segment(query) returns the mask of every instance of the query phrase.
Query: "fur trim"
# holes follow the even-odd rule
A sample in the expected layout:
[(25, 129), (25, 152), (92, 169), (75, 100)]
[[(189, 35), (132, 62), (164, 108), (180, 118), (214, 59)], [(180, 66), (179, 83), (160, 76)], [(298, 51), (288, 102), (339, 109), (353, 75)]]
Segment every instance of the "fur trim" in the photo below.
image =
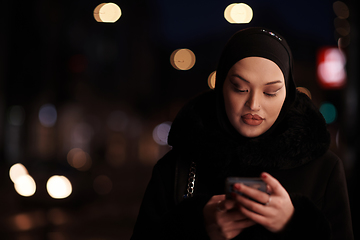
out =
[(257, 138), (242, 140), (240, 141), (229, 136), (221, 129), (217, 121), (215, 106), (215, 91), (210, 91), (201, 95), (193, 100), (182, 109), (174, 121), (168, 139), (170, 145), (175, 149), (180, 149), (185, 154), (190, 153), (200, 156), (199, 161), (204, 161), (215, 164), (215, 166), (234, 164), (241, 166), (249, 166), (280, 169), (287, 169), (296, 167), (321, 156), (325, 153), (329, 146), (330, 142), (330, 136), (327, 130), (324, 118), (305, 94), (298, 92), (295, 102), (287, 114), (280, 127), (283, 131), (275, 131), (271, 135)]

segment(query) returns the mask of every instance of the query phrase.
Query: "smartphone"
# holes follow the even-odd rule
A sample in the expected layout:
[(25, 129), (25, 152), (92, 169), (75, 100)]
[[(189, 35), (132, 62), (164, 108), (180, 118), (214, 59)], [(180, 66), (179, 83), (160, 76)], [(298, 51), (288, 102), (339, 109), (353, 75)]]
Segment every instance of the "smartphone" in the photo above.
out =
[(267, 190), (267, 186), (265, 182), (260, 178), (253, 178), (233, 177), (228, 177), (226, 180), (225, 186), (226, 198), (230, 199), (232, 198), (231, 193), (234, 192), (238, 194), (243, 195), (242, 193), (235, 190), (233, 186), (234, 186), (235, 183), (241, 183), (245, 185), (259, 190), (259, 191), (266, 192)]

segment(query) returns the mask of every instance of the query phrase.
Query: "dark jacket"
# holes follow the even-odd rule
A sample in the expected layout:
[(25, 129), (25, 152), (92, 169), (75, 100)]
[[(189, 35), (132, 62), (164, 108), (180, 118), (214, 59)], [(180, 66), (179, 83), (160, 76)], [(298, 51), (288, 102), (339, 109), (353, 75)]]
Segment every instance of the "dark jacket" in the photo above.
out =
[[(234, 239), (353, 239), (350, 211), (345, 177), (342, 162), (335, 154), (328, 150), (330, 140), (323, 117), (305, 94), (297, 93), (297, 99), (278, 129), (265, 137), (243, 140), (236, 139), (224, 132), (218, 124), (215, 107), (215, 93), (210, 91), (194, 99), (181, 110), (173, 123), (169, 136), (169, 144), (174, 147), (154, 166), (152, 177), (145, 193), (133, 234), (132, 239), (209, 239), (205, 231), (202, 210), (205, 205), (213, 195), (224, 194), (224, 184), (227, 176), (258, 177), (262, 171), (268, 172), (278, 180), (290, 195), (295, 211), (290, 221), (282, 232), (275, 234), (258, 225), (248, 228)], [(192, 198), (180, 199), (186, 191), (187, 177), (192, 160), (196, 163), (195, 193)]]

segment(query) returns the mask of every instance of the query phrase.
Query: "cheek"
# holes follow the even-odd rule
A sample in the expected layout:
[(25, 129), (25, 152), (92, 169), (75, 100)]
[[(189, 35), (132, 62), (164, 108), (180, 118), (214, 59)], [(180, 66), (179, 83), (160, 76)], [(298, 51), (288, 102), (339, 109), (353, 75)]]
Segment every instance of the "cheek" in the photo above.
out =
[(284, 100), (282, 99), (278, 99), (280, 100), (275, 100), (273, 103), (269, 102), (267, 108), (268, 111), (267, 112), (268, 118), (273, 120), (274, 121), (276, 120), (282, 108)]
[(235, 95), (230, 93), (231, 94), (227, 94), (224, 98), (225, 107), (228, 117), (235, 115), (237, 115), (237, 112), (239, 112), (241, 103), (241, 99)]

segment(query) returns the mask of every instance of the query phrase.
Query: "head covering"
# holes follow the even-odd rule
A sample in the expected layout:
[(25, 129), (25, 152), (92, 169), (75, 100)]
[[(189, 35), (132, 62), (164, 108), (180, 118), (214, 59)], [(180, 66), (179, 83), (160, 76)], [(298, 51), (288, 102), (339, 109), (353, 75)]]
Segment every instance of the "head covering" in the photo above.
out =
[(226, 114), (223, 93), (223, 85), (228, 73), (232, 66), (240, 60), (247, 57), (262, 57), (270, 60), (277, 64), (281, 70), (284, 76), (286, 89), (286, 97), (283, 106), (277, 119), (271, 128), (263, 135), (267, 135), (274, 131), (279, 125), (285, 116), (288, 110), (294, 101), (296, 96), (296, 88), (293, 77), (293, 72), (292, 68), (293, 62), (291, 51), (285, 39), (279, 34), (269, 29), (255, 27), (257, 28), (247, 28), (239, 31), (233, 35), (227, 43), (221, 55), (216, 73), (216, 83), (215, 87), (216, 95), (218, 120), (222, 128), (233, 136), (238, 136), (240, 135), (231, 124)]

